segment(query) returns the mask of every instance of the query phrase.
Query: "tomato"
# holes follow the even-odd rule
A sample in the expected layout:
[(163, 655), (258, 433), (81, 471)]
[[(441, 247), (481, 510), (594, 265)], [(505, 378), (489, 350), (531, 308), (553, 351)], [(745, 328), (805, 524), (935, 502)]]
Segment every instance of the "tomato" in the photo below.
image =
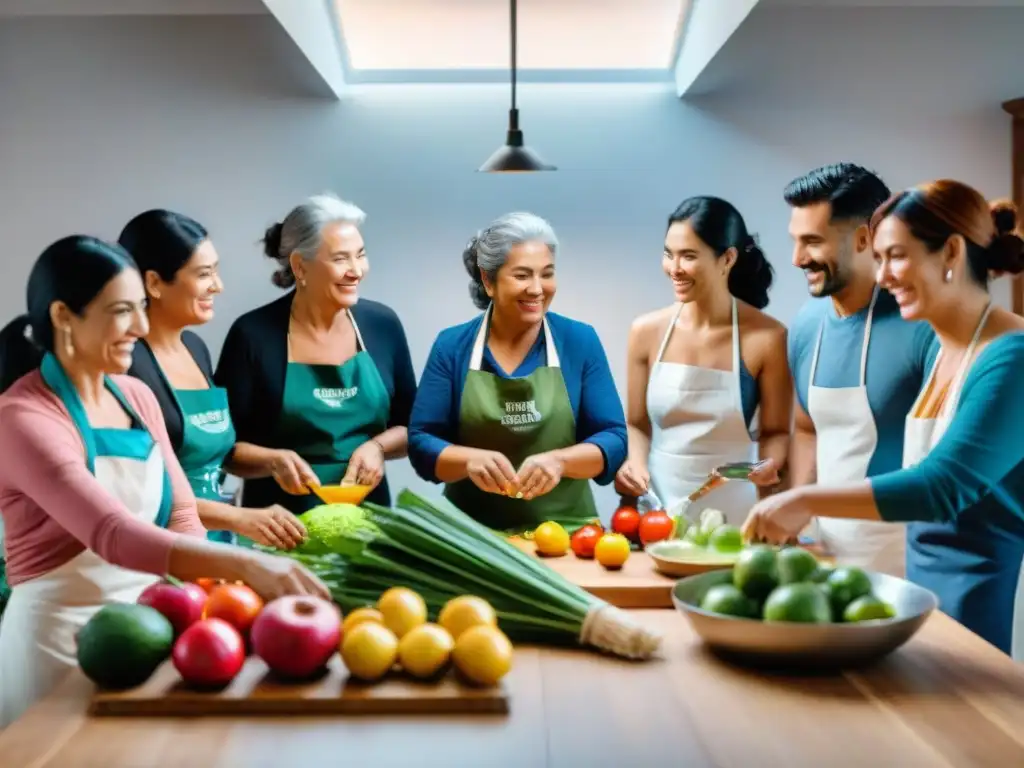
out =
[(213, 587), (206, 605), (205, 618), (218, 618), (224, 620), (245, 637), (248, 633), (250, 628), (263, 607), (263, 601), (250, 587), (240, 584), (221, 584)]
[(637, 534), (640, 523), (640, 514), (635, 508), (624, 505), (619, 507), (613, 515), (611, 521), (611, 530), (616, 533), (619, 533), (628, 538), (634, 538)]
[(205, 591), (205, 592), (210, 593), (217, 585), (225, 583), (225, 580), (221, 579), (207, 578), (202, 578), (196, 579), (195, 583)]
[(595, 548), (595, 557), (600, 564), (610, 570), (618, 569), (626, 562), (630, 553), (630, 543), (621, 533), (605, 533), (598, 541)]
[(648, 544), (670, 538), (674, 529), (674, 522), (665, 511), (657, 510), (646, 513), (641, 519), (639, 525), (639, 538), (644, 547)]
[(573, 535), (571, 539), (572, 550), (578, 558), (586, 559), (590, 559), (594, 557), (595, 548), (598, 541), (604, 533), (600, 527), (595, 525), (585, 525), (577, 530)]

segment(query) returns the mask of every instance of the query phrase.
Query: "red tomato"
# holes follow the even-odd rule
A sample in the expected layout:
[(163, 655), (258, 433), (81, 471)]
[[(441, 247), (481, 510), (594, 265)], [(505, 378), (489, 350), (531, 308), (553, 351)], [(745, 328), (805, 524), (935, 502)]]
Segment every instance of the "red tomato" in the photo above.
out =
[(619, 507), (613, 515), (611, 521), (611, 531), (621, 534), (628, 538), (634, 538), (637, 534), (640, 523), (640, 514), (635, 508), (624, 505)]
[(674, 528), (674, 523), (667, 513), (661, 510), (654, 510), (643, 515), (639, 524), (639, 536), (641, 543), (645, 546), (651, 543), (667, 539), (672, 535)]
[(245, 637), (264, 605), (263, 601), (250, 587), (240, 584), (222, 584), (214, 587), (210, 594), (206, 605), (204, 618), (212, 619), (216, 618), (224, 620)]
[(604, 532), (600, 526), (594, 525), (585, 525), (576, 531), (571, 538), (571, 546), (576, 556), (583, 559), (590, 559), (594, 557), (595, 548), (598, 541)]

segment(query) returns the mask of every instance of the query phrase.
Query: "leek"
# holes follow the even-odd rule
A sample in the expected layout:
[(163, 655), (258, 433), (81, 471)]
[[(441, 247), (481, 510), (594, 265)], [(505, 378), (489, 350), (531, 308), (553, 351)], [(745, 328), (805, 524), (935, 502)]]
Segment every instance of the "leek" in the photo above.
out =
[(277, 553), (303, 562), (326, 583), (335, 602), (346, 612), (375, 603), (382, 593), (393, 586), (408, 586), (423, 597), (433, 620), (449, 599), (471, 593), (488, 601), (495, 609), (501, 629), (514, 641), (555, 645), (584, 645), (627, 658), (650, 658), (660, 649), (661, 638), (639, 625), (631, 615), (580, 589), (453, 505), (447, 499), (429, 500), (408, 489), (401, 491), (393, 508), (366, 503), (361, 509), (373, 526), (339, 526), (347, 532), (335, 551), (323, 553), (298, 550)]

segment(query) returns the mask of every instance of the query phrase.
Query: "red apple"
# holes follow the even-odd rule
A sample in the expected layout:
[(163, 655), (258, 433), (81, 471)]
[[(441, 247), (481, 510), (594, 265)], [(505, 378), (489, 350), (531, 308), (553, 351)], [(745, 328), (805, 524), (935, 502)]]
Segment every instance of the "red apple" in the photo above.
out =
[(616, 533), (620, 533), (629, 539), (635, 539), (639, 528), (641, 516), (635, 508), (625, 505), (621, 505), (613, 515), (611, 521), (611, 530)]
[(334, 604), (321, 598), (302, 596), (286, 596), (274, 600), (263, 609), (253, 624), (250, 633), (253, 652), (266, 662), (271, 671), (284, 677), (303, 678), (311, 676), (322, 669), (339, 647), (342, 634), (342, 613)]
[(207, 599), (207, 593), (198, 585), (191, 583), (173, 583), (166, 581), (160, 581), (146, 588), (140, 595), (137, 602), (155, 609), (165, 616), (171, 623), (176, 637), (180, 636), (186, 629), (202, 618)]
[(191, 625), (175, 642), (172, 652), (173, 665), (187, 684), (199, 686), (223, 686), (232, 681), (242, 668), (246, 658), (245, 643), (240, 633), (226, 621), (214, 618), (202, 620)]
[(639, 537), (642, 545), (646, 546), (652, 543), (670, 538), (675, 528), (674, 522), (664, 510), (655, 510), (647, 513), (641, 518), (639, 525)]

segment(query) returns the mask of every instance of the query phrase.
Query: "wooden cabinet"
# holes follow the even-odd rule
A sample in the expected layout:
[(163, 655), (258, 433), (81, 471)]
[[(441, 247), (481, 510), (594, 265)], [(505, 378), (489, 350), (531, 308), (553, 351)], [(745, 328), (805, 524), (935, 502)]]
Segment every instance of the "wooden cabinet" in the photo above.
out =
[[(1012, 197), (1019, 210), (1024, 211), (1024, 97), (1002, 103), (1003, 108), (1012, 118), (1011, 162), (1012, 174)], [(1013, 276), (1012, 289), (1012, 308), (1015, 313), (1024, 315), (1024, 275)]]

